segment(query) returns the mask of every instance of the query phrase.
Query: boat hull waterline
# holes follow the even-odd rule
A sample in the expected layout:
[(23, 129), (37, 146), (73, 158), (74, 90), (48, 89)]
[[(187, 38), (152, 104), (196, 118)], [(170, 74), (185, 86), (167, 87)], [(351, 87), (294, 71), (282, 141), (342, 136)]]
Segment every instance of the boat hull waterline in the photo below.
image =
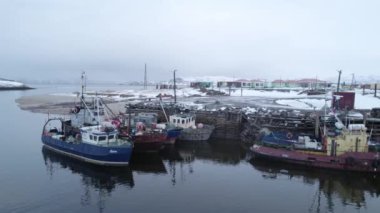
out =
[(184, 129), (179, 136), (178, 139), (184, 141), (207, 141), (210, 137), (215, 127), (212, 125), (203, 125), (203, 127), (201, 128), (195, 128), (197, 129), (190, 128)]
[(376, 173), (380, 173), (380, 158), (379, 153), (363, 152), (347, 152), (341, 155), (337, 156), (329, 156), (322, 154), (315, 154), (310, 152), (306, 152), (291, 150), (280, 148), (267, 147), (259, 145), (255, 145), (251, 147), (251, 149), (254, 155), (254, 158), (282, 162), (286, 163), (299, 165), (311, 168), (320, 168), (337, 170), (346, 171), (363, 172)]
[(108, 147), (97, 146), (85, 143), (71, 143), (50, 137), (52, 136), (44, 135), (43, 134), (42, 139), (43, 144), (48, 148), (58, 153), (62, 154), (82, 160), (91, 163), (99, 165), (110, 166), (124, 166), (128, 165), (132, 154), (132, 146), (128, 145), (124, 147), (117, 146), (119, 147), (106, 146)]

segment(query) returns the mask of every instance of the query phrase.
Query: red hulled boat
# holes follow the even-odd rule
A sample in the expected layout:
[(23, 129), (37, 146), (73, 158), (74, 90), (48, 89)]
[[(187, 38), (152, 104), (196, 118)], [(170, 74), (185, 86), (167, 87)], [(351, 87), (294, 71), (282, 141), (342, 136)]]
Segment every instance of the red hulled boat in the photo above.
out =
[(324, 128), (323, 133), (323, 149), (313, 151), (298, 150), (293, 147), (284, 148), (282, 147), (269, 147), (255, 144), (251, 148), (255, 158), (294, 164), (314, 168), (321, 168), (348, 171), (363, 172), (376, 173), (380, 173), (380, 154), (377, 152), (368, 152), (368, 135), (365, 126), (361, 124), (350, 125), (346, 128), (336, 116), (335, 119), (336, 123), (329, 129)]

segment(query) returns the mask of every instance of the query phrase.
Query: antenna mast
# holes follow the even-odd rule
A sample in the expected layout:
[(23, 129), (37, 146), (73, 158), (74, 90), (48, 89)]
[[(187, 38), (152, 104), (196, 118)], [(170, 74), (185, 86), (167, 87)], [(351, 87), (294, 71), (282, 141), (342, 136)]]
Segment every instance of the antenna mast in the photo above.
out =
[(352, 77), (350, 89), (353, 89), (355, 85), (355, 75), (356, 74), (352, 73)]
[(145, 63), (144, 78), (144, 89), (147, 89), (147, 64)]
[(337, 92), (339, 92), (340, 83), (341, 75), (342, 70), (338, 70), (339, 74), (337, 88)]

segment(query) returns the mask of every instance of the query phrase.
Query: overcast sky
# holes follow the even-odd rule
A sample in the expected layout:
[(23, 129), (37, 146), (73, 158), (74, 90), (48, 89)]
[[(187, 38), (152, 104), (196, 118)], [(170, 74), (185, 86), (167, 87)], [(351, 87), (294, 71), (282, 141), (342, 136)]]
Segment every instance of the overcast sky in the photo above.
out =
[(86, 70), (89, 79), (122, 81), (143, 80), (144, 63), (148, 63), (148, 80), (166, 80), (172, 76), (172, 70), (177, 69), (177, 76), (185, 77), (213, 75), (254, 79), (258, 78), (273, 79), (280, 78), (285, 79), (309, 77), (329, 78), (338, 76), (337, 70), (342, 69), (344, 75), (375, 75), (379, 72), (380, 62), (380, 1), (318, 0), (232, 0), (228, 1), (220, 0), (149, 0), (0, 0), (0, 77), (15, 79), (56, 79), (69, 80), (78, 79), (82, 70)]

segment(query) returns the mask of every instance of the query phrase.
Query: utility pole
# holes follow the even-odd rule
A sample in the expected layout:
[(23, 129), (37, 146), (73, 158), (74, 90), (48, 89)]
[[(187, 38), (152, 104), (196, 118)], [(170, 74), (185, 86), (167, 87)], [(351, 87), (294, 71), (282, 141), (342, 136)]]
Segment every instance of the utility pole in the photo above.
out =
[(374, 93), (374, 97), (377, 97), (377, 83), (375, 83), (374, 90), (375, 90)]
[(340, 83), (341, 75), (342, 70), (338, 70), (339, 74), (337, 88), (337, 92), (339, 92)]
[(353, 89), (355, 85), (355, 77), (354, 73), (352, 73), (352, 77), (350, 89)]
[(146, 91), (147, 87), (147, 64), (145, 63), (144, 79), (144, 88)]
[(174, 70), (173, 73), (173, 82), (174, 96), (174, 103), (176, 103), (176, 75), (175, 74), (177, 70)]

